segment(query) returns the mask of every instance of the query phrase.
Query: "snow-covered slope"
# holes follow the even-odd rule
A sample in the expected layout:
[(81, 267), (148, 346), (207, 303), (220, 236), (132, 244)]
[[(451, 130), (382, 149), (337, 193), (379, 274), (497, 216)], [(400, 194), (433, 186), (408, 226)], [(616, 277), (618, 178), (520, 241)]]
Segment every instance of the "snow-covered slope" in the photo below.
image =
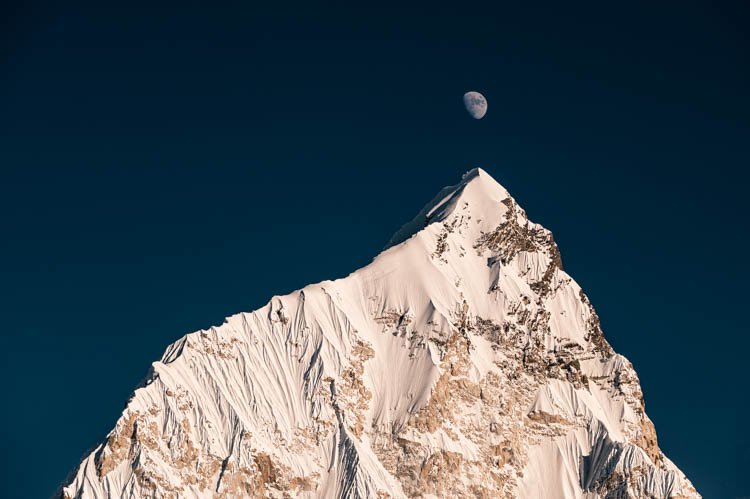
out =
[(639, 380), (629, 361), (613, 351), (603, 336), (596, 313), (580, 287), (563, 271), (559, 252), (550, 232), (529, 220), (507, 191), (479, 168), (444, 190), (394, 236), (387, 248), (371, 264), (340, 280), (319, 283), (271, 301), (258, 311), (230, 316), (222, 326), (189, 334), (168, 347), (131, 398), (109, 436), (85, 458), (59, 491), (63, 497), (475, 497), (585, 498), (604, 497), (700, 497), (685, 477), (659, 449), (653, 424), (646, 415)]

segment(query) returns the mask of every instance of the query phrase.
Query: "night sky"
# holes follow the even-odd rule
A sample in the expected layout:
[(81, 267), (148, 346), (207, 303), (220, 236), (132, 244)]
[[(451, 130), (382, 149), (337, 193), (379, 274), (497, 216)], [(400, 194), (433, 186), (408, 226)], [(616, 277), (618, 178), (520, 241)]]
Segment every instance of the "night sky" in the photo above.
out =
[[(606, 339), (636, 367), (662, 449), (708, 498), (750, 496), (746, 473), (750, 466), (747, 298), (750, 278), (747, 191), (750, 156), (750, 8), (742, 3), (613, 3), (543, 6), (465, 4), (450, 11), (433, 4), (418, 7), (260, 9), (251, 3), (212, 9), (189, 2), (158, 7), (87, 5), (5, 4), (0, 12), (0, 330), (2, 334), (0, 436), (1, 497), (48, 497), (88, 450), (112, 429), (128, 396), (169, 344), (188, 332), (220, 324), (225, 316), (262, 307), (270, 298), (322, 280), (342, 277), (371, 261), (392, 235), (444, 186), (457, 183), (463, 172), (479, 165), (509, 190), (532, 219), (553, 231), (566, 269), (587, 293), (600, 315)], [(462, 107), (462, 94), (470, 89), (482, 92), (490, 102), (487, 117), (473, 121)]]

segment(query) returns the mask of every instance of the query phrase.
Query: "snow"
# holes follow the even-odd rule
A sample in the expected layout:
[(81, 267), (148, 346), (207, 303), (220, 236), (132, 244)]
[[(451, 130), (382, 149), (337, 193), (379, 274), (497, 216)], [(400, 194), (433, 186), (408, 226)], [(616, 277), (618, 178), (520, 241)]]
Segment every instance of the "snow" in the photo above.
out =
[[(553, 244), (542, 227), (529, 222), (505, 189), (481, 169), (473, 169), (455, 186), (446, 187), (411, 221), (403, 226), (371, 264), (340, 280), (320, 282), (285, 296), (274, 297), (260, 310), (231, 316), (219, 327), (189, 334), (168, 347), (131, 399), (109, 438), (86, 457), (62, 492), (71, 497), (145, 496), (204, 497), (246, 495), (251, 484), (257, 493), (275, 497), (286, 490), (295, 495), (318, 497), (375, 497), (379, 492), (400, 498), (410, 494), (408, 480), (394, 473), (394, 463), (411, 460), (397, 445), (413, 445), (424, 455), (419, 462), (444, 452), (453, 453), (487, 476), (480, 477), (454, 469), (454, 489), (423, 490), (424, 495), (454, 495), (471, 487), (488, 486), (490, 475), (503, 478), (502, 490), (515, 497), (599, 497), (603, 489), (594, 490), (616, 469), (629, 479), (623, 486), (634, 495), (699, 497), (683, 474), (666, 457), (656, 464), (639, 445), (646, 416), (639, 407), (640, 386), (631, 365), (620, 354), (607, 357), (591, 339), (592, 310), (583, 300), (580, 288), (562, 269), (555, 267)], [(511, 367), (538, 337), (541, 354), (579, 362), (540, 373), (525, 372), (518, 383), (518, 396), (526, 405), (507, 413), (489, 412), (486, 399), (467, 396), (450, 409), (455, 425), (442, 420), (430, 431), (415, 425), (447, 379), (466, 384), (469, 393), (493, 379), (509, 379)], [(542, 239), (504, 255), (491, 235), (507, 222)], [(487, 447), (511, 441), (489, 432), (474, 434), (487, 421), (513, 436), (513, 455), (495, 470), (486, 467)], [(451, 355), (445, 341), (467, 329), (469, 365), (464, 374), (446, 367)], [(518, 350), (480, 333), (482, 324), (514, 325)], [(535, 329), (520, 317), (540, 318), (549, 331)], [(266, 455), (275, 472), (259, 481)], [(541, 414), (545, 424), (532, 421), (526, 414)], [(306, 480), (312, 484), (309, 490), (292, 484)], [(550, 291), (539, 290), (547, 275)], [(581, 462), (594, 463), (583, 473)]]

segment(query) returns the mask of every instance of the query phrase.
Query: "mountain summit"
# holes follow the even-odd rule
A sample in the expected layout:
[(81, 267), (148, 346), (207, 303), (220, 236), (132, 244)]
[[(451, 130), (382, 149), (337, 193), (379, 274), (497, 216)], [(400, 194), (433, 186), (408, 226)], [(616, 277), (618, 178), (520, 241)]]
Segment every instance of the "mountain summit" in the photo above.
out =
[(59, 491), (63, 498), (84, 497), (512, 497), (545, 498), (700, 497), (689, 481), (660, 450), (653, 424), (647, 416), (638, 377), (629, 361), (609, 347), (589, 299), (562, 267), (561, 256), (550, 232), (530, 220), (505, 189), (480, 168), (466, 174), (458, 185), (444, 188), (414, 219), (399, 230), (374, 262), (342, 279), (315, 284), (285, 296), (275, 297), (262, 309), (229, 317), (222, 326), (189, 334), (168, 347), (133, 394), (112, 431), (71, 474)]

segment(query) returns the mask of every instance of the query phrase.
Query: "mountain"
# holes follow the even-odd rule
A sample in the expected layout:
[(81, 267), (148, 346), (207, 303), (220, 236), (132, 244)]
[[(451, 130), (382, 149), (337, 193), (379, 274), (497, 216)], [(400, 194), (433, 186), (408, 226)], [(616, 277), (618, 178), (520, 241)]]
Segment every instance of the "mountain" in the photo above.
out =
[(530, 221), (508, 192), (485, 172), (477, 168), (466, 174), (458, 185), (443, 189), (413, 220), (405, 225), (371, 264), (342, 279), (311, 285), (288, 295), (275, 297), (262, 309), (229, 317), (221, 326), (186, 335), (168, 347), (133, 394), (111, 433), (78, 466), (57, 493), (63, 497), (469, 497), (586, 498), (605, 497), (700, 497), (689, 481), (659, 449), (654, 426), (647, 416), (638, 377), (628, 359), (614, 352), (604, 337), (594, 308), (576, 282), (563, 270), (560, 254), (550, 231)]

